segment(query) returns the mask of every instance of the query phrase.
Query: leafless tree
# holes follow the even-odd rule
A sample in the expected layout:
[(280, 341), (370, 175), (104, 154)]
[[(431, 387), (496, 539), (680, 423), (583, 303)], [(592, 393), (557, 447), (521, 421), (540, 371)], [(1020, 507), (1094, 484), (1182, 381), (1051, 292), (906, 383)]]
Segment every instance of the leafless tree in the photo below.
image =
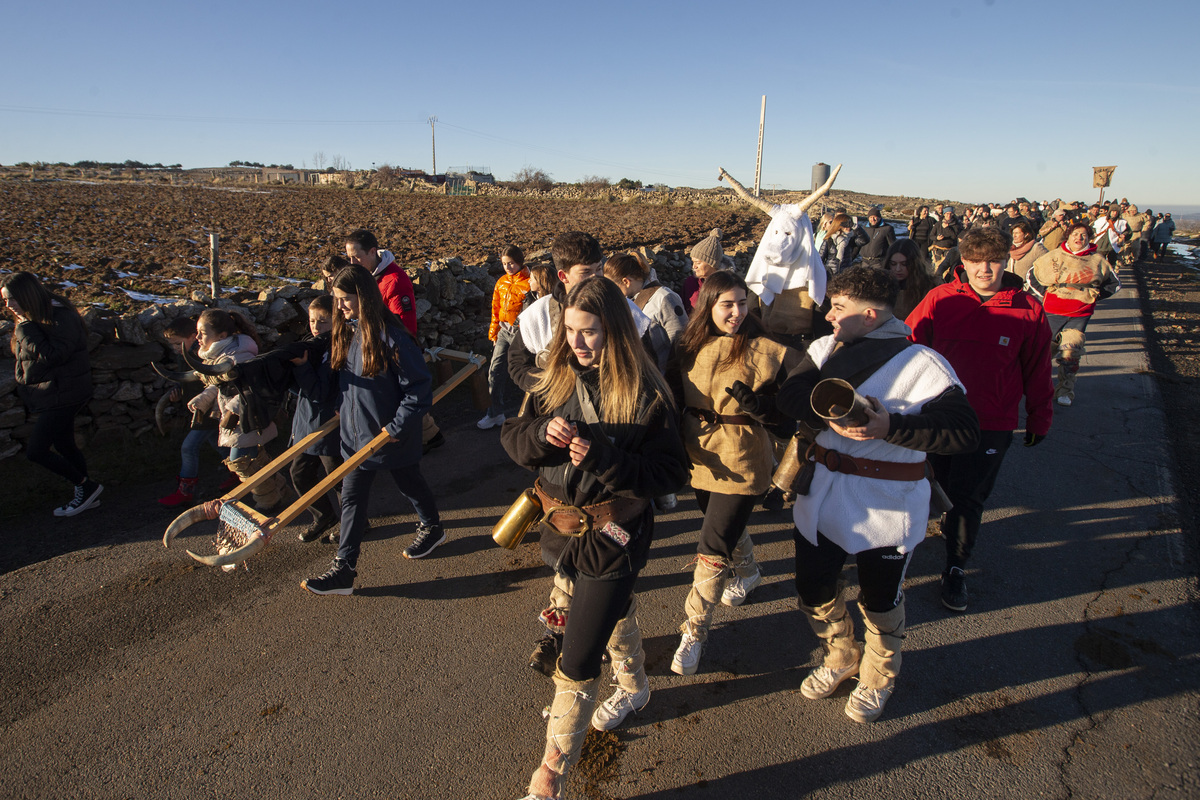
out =
[(550, 175), (543, 170), (536, 168), (527, 165), (513, 175), (512, 184), (517, 188), (523, 190), (534, 190), (544, 192), (548, 191), (554, 186)]
[(322, 151), (316, 151), (313, 155), (313, 159), (314, 169), (321, 170), (325, 168), (327, 161), (325, 153)]

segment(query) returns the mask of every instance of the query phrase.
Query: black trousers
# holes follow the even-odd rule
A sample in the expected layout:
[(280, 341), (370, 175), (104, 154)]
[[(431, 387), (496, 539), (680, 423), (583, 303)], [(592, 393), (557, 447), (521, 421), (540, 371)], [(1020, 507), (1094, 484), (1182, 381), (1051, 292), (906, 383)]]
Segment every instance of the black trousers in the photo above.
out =
[(973, 549), (981, 524), (984, 506), (993, 488), (1005, 456), (1013, 440), (1013, 431), (985, 431), (981, 432), (979, 447), (974, 452), (950, 456), (930, 455), (929, 459), (936, 477), (953, 504), (953, 508), (947, 513), (942, 524), (942, 532), (946, 547), (946, 570), (955, 567), (964, 568)]
[(581, 575), (575, 578), (570, 611), (565, 631), (560, 663), (561, 672), (573, 681), (586, 681), (599, 677), (602, 671), (602, 657), (616, 624), (628, 611), (637, 573), (616, 579), (602, 580)]
[[(797, 529), (793, 528), (795, 543), (795, 584), (801, 600), (806, 606), (815, 607), (823, 605), (836, 598), (839, 575), (850, 554), (818, 532), (816, 545), (811, 544)], [(901, 592), (905, 574), (913, 553), (902, 553), (896, 548), (890, 547), (863, 551), (855, 554), (860, 588), (860, 603), (872, 613), (884, 613), (895, 608), (903, 598)]]
[[(340, 465), (343, 461), (341, 454), (330, 456), (318, 456), (302, 452), (292, 463), (289, 470), (292, 481), (297, 492), (301, 496), (314, 487)], [(339, 517), (339, 513), (328, 492), (314, 501), (310, 509), (315, 518), (319, 520)]]
[(74, 433), (74, 421), (77, 414), (87, 403), (73, 405), (39, 412), (26, 447), (26, 459), (64, 478), (74, 485), (80, 485), (88, 476), (86, 461), (76, 444)]
[(700, 534), (698, 552), (703, 555), (723, 559), (727, 562), (732, 559), (732, 554), (745, 529), (755, 505), (760, 499), (760, 495), (728, 495), (700, 490), (695, 490), (697, 501), (704, 516)]

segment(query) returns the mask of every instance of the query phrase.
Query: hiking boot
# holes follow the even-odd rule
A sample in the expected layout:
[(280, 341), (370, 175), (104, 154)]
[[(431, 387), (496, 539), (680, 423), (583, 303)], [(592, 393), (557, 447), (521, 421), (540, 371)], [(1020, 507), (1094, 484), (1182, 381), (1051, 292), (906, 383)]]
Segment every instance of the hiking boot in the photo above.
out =
[(824, 666), (817, 667), (805, 678), (801, 685), (801, 694), (808, 699), (822, 699), (831, 696), (842, 682), (858, 673), (860, 664), (856, 663), (841, 669), (834, 669)]
[(417, 525), (417, 534), (412, 544), (404, 550), (404, 557), (411, 559), (418, 559), (427, 556), (441, 544), (446, 541), (446, 535), (443, 528), (440, 524), (426, 525), (422, 523)]
[(495, 415), (489, 415), (485, 414), (476, 424), (480, 430), (488, 430), (502, 425), (506, 419), (505, 413), (499, 413)]
[(301, 582), (301, 587), (315, 594), (322, 595), (352, 595), (354, 582), (356, 577), (356, 570), (348, 565), (347, 561), (335, 558), (331, 567), (328, 571), (319, 577), (307, 579)]
[(530, 668), (548, 677), (552, 677), (556, 668), (562, 642), (562, 636), (546, 632), (537, 642), (529, 658), (528, 664)]
[(198, 479), (179, 477), (177, 489), (171, 494), (157, 500), (157, 502), (162, 506), (166, 508), (173, 508), (183, 505), (190, 505), (193, 503)]
[(73, 499), (61, 507), (54, 509), (53, 514), (58, 517), (70, 517), (89, 509), (99, 506), (99, 496), (103, 490), (104, 486), (86, 478), (83, 483), (75, 486)]
[(761, 583), (762, 577), (761, 570), (757, 568), (753, 575), (743, 578), (735, 576), (728, 580), (721, 597), (721, 604), (728, 606), (739, 606), (745, 601), (749, 593)]
[(705, 643), (690, 633), (682, 633), (681, 641), (674, 655), (671, 666), (672, 672), (681, 675), (691, 675), (696, 673), (700, 657)]
[(968, 595), (965, 583), (965, 573), (963, 569), (958, 567), (952, 567), (942, 576), (941, 589), (941, 599), (944, 606), (953, 611), (961, 612), (967, 610), (968, 600)]
[(320, 538), (336, 524), (337, 520), (332, 517), (316, 516), (310, 524), (300, 531), (298, 538), (301, 542), (310, 543), (315, 541)]
[(865, 686), (860, 683), (851, 694), (844, 708), (845, 714), (854, 721), (862, 723), (873, 722), (879, 718), (894, 688), (894, 679), (881, 689), (872, 689)]
[(631, 694), (619, 686), (611, 697), (596, 707), (591, 720), (592, 727), (600, 731), (607, 731), (618, 727), (630, 713), (642, 710), (650, 700), (650, 690), (648, 684), (635, 694)]
[(427, 454), (432, 450), (443, 445), (445, 442), (445, 437), (440, 431), (428, 441), (423, 444), (423, 454)]

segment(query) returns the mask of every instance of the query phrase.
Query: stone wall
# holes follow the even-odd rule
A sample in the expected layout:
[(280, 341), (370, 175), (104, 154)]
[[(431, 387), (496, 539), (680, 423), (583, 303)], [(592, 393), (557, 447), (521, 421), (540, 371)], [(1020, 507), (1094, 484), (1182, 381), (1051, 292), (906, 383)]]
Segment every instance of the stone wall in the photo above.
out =
[[(166, 303), (148, 304), (139, 310), (117, 315), (103, 309), (88, 308), (81, 312), (87, 328), (95, 394), (85, 410), (76, 418), (77, 438), (82, 446), (97, 431), (117, 428), (138, 437), (155, 430), (154, 407), (167, 389), (167, 382), (150, 366), (156, 362), (168, 369), (179, 368), (162, 332), (169, 322), (181, 316), (196, 317), (207, 308), (216, 307), (244, 315), (254, 323), (261, 339), (268, 346), (289, 342), (303, 335), (307, 328), (307, 305), (323, 291), (320, 282), (312, 286), (286, 284), (257, 293), (239, 292), (215, 301), (201, 290), (194, 291), (189, 298)], [(497, 260), (471, 266), (454, 257), (433, 262), (429, 267), (409, 268), (415, 291), (421, 346), (490, 354), (491, 346), (487, 339), (493, 287), (503, 271)], [(0, 461), (18, 454), (32, 431), (32, 422), (16, 392), (11, 343), (14, 323), (6, 318), (0, 322), (0, 456)], [(691, 260), (684, 252), (645, 248), (640, 251), (651, 261), (660, 280), (677, 291), (690, 271)], [(725, 267), (745, 275), (756, 243), (745, 241), (728, 247)], [(529, 264), (551, 259), (548, 250), (529, 255)]]

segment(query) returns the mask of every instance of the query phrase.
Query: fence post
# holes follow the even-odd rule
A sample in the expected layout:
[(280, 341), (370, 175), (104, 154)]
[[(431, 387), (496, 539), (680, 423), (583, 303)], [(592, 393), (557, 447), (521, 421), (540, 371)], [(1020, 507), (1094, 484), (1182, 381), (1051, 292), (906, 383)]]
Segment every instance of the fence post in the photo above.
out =
[(210, 258), (209, 262), (211, 295), (215, 303), (219, 299), (220, 291), (219, 265), (218, 252), (218, 240), (219, 238), (217, 233), (210, 233), (209, 237), (210, 241)]

